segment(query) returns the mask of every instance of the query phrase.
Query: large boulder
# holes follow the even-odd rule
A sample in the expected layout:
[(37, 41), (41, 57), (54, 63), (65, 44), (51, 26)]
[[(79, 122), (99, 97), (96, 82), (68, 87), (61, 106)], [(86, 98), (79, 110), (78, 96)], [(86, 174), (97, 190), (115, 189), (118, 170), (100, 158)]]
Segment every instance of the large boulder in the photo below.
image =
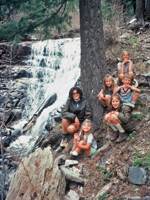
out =
[(20, 164), (16, 172), (13, 176), (9, 190), (8, 194), (7, 195), (6, 200), (11, 200), (13, 199), (18, 200), (22, 199), (23, 200), (32, 199), (36, 200), (43, 199), (44, 195), (47, 199), (52, 200), (63, 200), (65, 195), (66, 181), (65, 177), (62, 172), (58, 167), (58, 163), (59, 157), (54, 161), (52, 149), (48, 147), (43, 150), (39, 148), (33, 153), (28, 156), (30, 157), (25, 157)]

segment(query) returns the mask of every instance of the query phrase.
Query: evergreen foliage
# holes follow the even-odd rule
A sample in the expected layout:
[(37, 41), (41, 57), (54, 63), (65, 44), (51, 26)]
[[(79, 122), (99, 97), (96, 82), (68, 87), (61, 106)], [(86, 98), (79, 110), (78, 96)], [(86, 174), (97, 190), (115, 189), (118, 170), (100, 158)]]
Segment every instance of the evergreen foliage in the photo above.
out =
[(66, 29), (66, 25), (72, 26), (71, 25), (71, 18), (69, 15), (69, 11), (73, 12), (78, 5), (78, 0), (40, 0), (42, 1), (36, 0), (1, 0), (0, 5), (0, 19), (2, 23), (0, 25), (0, 40), (5, 39), (9, 41), (16, 41), (20, 40), (25, 37), (29, 34), (36, 34), (40, 33), (44, 36), (43, 39), (49, 39), (51, 35), (51, 29), (55, 26), (59, 33), (62, 29)]
[[(133, 0), (102, 0), (102, 13), (103, 19), (108, 20), (110, 20), (113, 16), (118, 15), (119, 12), (123, 12), (127, 18), (128, 18), (132, 17), (135, 13), (134, 7), (135, 5), (135, 1)], [(117, 7), (119, 7), (120, 5), (120, 9), (122, 6), (122, 10), (118, 10), (118, 12), (113, 12), (113, 10), (117, 10), (112, 8)]]

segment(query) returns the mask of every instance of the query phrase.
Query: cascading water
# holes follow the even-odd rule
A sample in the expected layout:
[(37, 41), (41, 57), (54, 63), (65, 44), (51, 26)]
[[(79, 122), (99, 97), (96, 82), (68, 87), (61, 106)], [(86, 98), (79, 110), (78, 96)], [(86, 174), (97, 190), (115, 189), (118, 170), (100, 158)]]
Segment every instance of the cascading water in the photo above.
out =
[(49, 40), (37, 43), (32, 45), (32, 49), (31, 56), (27, 63), (27, 64), (31, 66), (31, 70), (33, 75), (33, 77), (29, 86), (27, 94), (28, 94), (28, 102), (24, 114), (24, 118), (28, 119), (33, 115), (44, 100), (51, 94), (56, 93), (57, 95), (57, 101), (51, 106), (44, 110), (38, 119), (37, 122), (32, 129), (32, 135), (36, 136), (41, 131), (42, 131), (47, 121), (50, 120), (51, 116), (55, 114), (60, 107), (66, 102), (68, 95), (69, 90), (76, 82), (80, 75), (80, 41), (79, 37), (74, 39)]
[(19, 143), (24, 143), (24, 147), (26, 150), (30, 146), (29, 141), (32, 137), (38, 137), (41, 132), (44, 132), (46, 124), (51, 121), (54, 116), (58, 114), (57, 110), (65, 103), (68, 97), (69, 91), (70, 89), (75, 83), (78, 79), (80, 75), (80, 38), (73, 38), (75, 39), (70, 39), (50, 40), (38, 42), (32, 45), (31, 55), (27, 63), (27, 68), (31, 71), (32, 77), (27, 80), (29, 85), (27, 93), (27, 102), (25, 106), (25, 109), (23, 113), (23, 121), (26, 122), (30, 119), (37, 110), (44, 100), (51, 94), (56, 93), (57, 95), (57, 99), (55, 103), (44, 110), (38, 118), (35, 124), (29, 132), (28, 130), (28, 136), (30, 135), (30, 137), (25, 136), (21, 136), (18, 143), (16, 140), (11, 146), (19, 148)]

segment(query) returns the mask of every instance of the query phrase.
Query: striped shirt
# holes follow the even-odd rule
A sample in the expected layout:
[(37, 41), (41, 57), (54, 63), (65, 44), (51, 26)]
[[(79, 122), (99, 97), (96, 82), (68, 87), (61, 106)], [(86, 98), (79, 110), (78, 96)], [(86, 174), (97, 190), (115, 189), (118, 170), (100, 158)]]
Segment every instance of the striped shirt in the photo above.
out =
[(126, 100), (130, 98), (131, 98), (132, 93), (133, 93), (131, 89), (129, 87), (125, 92), (124, 88), (121, 88), (119, 92), (119, 94), (122, 98), (122, 99)]
[[(125, 63), (124, 66), (124, 73), (127, 73), (129, 70), (129, 64), (131, 63), (127, 62), (129, 63)], [(119, 62), (117, 65), (118, 70), (122, 69), (121, 68), (121, 66), (123, 62)]]

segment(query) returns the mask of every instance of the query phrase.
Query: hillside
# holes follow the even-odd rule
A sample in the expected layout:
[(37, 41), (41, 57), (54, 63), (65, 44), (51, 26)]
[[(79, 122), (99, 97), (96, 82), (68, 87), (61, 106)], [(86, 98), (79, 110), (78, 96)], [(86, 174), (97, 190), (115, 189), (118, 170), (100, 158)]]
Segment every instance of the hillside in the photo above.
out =
[[(81, 189), (73, 189), (80, 195), (80, 199), (87, 200), (92, 200), (98, 194), (100, 190), (106, 186), (107, 188), (103, 195), (99, 196), (99, 199), (119, 200), (122, 199), (150, 199), (150, 184), (149, 180), (146, 184), (140, 185), (133, 184), (130, 180), (129, 168), (133, 166), (138, 167), (142, 167), (146, 169), (149, 176), (150, 162), (150, 130), (149, 126), (150, 122), (150, 91), (149, 84), (145, 78), (145, 76), (148, 72), (150, 65), (150, 59), (149, 55), (150, 43), (149, 37), (150, 31), (149, 29), (145, 30), (139, 34), (135, 34), (135, 32), (130, 30), (124, 29), (121, 37), (112, 44), (106, 42), (106, 52), (108, 68), (108, 72), (115, 77), (117, 76), (116, 66), (118, 61), (119, 56), (124, 49), (128, 50), (130, 54), (130, 59), (133, 61), (134, 65), (135, 78), (139, 81), (141, 92), (135, 108), (134, 107), (133, 113), (137, 131), (132, 133), (124, 142), (117, 144), (115, 142), (111, 142), (108, 136), (111, 132), (110, 128), (107, 126), (105, 121), (102, 121), (99, 130), (95, 133), (97, 138), (98, 146), (103, 149), (92, 158), (89, 158), (83, 155), (78, 155), (77, 160), (79, 161), (79, 165), (83, 164), (83, 173), (82, 177), (86, 179), (86, 182), (83, 188), (83, 193)], [(65, 150), (61, 153), (65, 153), (69, 157), (69, 150)], [(72, 141), (70, 141), (69, 145), (69, 149), (71, 149)], [(110, 187), (110, 182), (112, 184)]]

